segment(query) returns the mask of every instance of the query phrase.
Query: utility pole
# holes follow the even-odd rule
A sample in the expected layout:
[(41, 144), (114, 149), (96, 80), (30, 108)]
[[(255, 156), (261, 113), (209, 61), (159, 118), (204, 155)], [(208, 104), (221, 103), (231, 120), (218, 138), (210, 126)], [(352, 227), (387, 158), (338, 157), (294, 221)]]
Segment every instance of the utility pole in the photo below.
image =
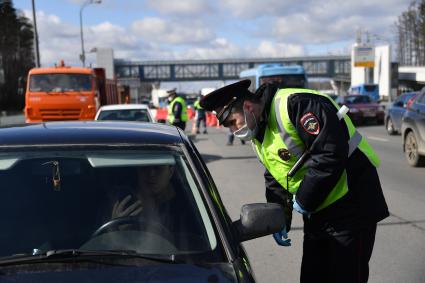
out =
[(35, 0), (32, 0), (32, 4), (33, 20), (33, 25), (34, 25), (33, 29), (35, 44), (35, 59), (36, 67), (40, 67), (40, 60), (39, 47), (38, 36), (36, 18), (36, 13), (35, 4)]

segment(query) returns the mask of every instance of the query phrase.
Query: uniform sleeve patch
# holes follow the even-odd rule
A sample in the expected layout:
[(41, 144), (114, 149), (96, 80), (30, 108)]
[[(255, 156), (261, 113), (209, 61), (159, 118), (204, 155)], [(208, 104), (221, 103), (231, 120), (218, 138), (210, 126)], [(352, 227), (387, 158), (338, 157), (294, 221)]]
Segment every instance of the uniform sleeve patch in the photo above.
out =
[(312, 135), (318, 135), (320, 131), (320, 125), (318, 120), (314, 114), (310, 112), (308, 112), (301, 117), (300, 122), (304, 130), (308, 133)]

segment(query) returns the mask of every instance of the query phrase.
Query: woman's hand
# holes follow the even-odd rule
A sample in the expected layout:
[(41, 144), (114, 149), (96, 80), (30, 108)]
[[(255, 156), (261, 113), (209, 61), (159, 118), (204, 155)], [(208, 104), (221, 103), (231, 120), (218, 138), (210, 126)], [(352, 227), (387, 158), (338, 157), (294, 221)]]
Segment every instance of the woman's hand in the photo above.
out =
[(133, 216), (137, 216), (143, 210), (142, 203), (140, 200), (138, 200), (131, 204), (129, 204), (132, 197), (131, 195), (127, 195), (123, 200), (119, 201), (116, 202), (113, 207), (111, 220), (120, 217)]

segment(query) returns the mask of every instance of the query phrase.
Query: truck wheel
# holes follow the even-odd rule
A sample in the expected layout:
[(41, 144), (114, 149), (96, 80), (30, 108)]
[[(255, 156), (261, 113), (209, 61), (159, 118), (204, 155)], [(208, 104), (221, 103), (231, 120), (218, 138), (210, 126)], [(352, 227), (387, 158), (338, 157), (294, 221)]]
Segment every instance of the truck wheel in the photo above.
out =
[(387, 118), (386, 125), (386, 129), (388, 134), (390, 135), (394, 135), (396, 134), (396, 130), (394, 129), (394, 125), (391, 118), (389, 118), (391, 117)]
[(425, 156), (421, 156), (419, 153), (417, 140), (413, 131), (411, 131), (406, 135), (404, 145), (404, 150), (406, 158), (410, 166), (415, 167), (417, 167), (423, 165), (425, 161)]

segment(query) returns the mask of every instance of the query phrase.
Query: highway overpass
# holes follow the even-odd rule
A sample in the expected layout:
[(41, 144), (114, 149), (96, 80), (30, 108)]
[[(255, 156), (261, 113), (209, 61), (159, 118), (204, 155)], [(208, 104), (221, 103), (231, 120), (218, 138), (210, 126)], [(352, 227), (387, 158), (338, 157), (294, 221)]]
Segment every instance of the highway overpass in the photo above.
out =
[(115, 73), (118, 79), (123, 81), (128, 80), (138, 80), (142, 83), (147, 82), (156, 82), (195, 81), (222, 80), (222, 81), (238, 79), (239, 73), (243, 70), (267, 63), (280, 63), (286, 65), (303, 65), (309, 78), (325, 78), (344, 77), (349, 76), (351, 69), (351, 58), (348, 56), (325, 56), (303, 57), (277, 58), (258, 58), (236, 59), (202, 60), (186, 60), (164, 61), (127, 61), (118, 59), (114, 60)]

